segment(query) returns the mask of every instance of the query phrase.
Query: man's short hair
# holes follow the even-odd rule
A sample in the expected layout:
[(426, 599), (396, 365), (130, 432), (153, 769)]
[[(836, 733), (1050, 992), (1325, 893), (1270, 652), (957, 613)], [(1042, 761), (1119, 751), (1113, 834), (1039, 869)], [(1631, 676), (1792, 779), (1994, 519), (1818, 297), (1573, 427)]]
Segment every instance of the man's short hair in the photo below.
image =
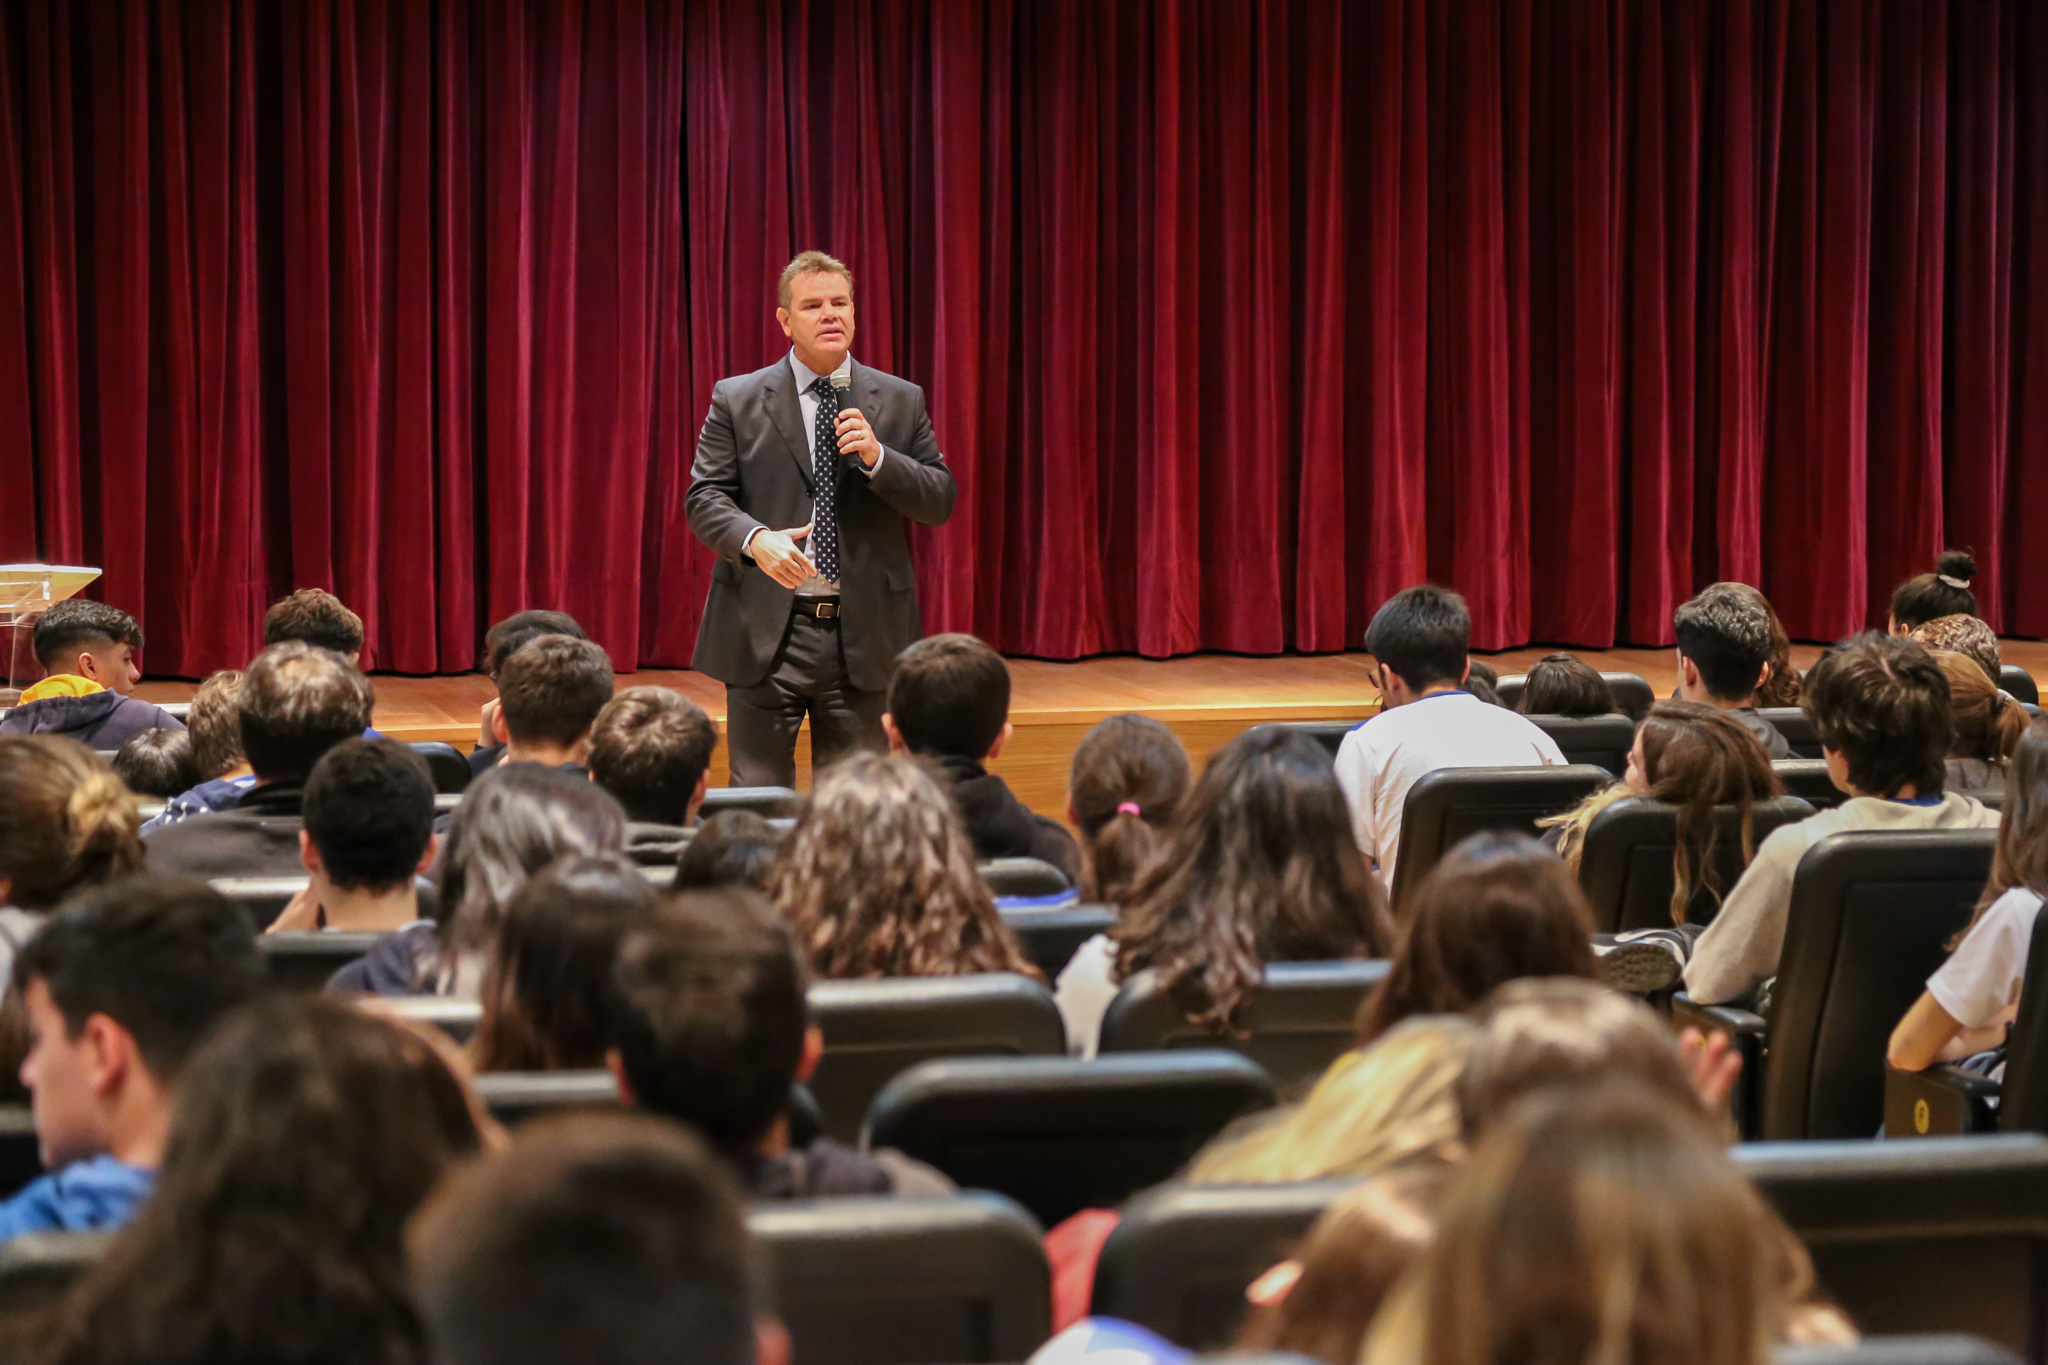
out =
[(645, 1115), (598, 1113), (538, 1119), (519, 1128), (506, 1152), (462, 1169), (431, 1197), (414, 1222), (410, 1243), (414, 1294), (439, 1365), (555, 1365), (572, 1359), (614, 1365), (752, 1365), (756, 1353), (755, 1319), (765, 1311), (762, 1256), (746, 1225), (743, 1198), (730, 1174), (694, 1134)]
[(734, 1155), (749, 1153), (783, 1113), (800, 1066), (809, 1019), (805, 972), (790, 932), (757, 892), (731, 889), (680, 893), (669, 900), (651, 921), (625, 935), (615, 970), (611, 1036), (637, 1104), (652, 1112), (691, 1124), (721, 1151)]
[(159, 1081), (171, 1084), (216, 1022), (266, 988), (266, 972), (248, 917), (205, 883), (142, 874), (83, 892), (64, 904), (18, 951), (13, 964), (13, 988), (18, 992), (40, 979), (74, 1037), (96, 1013), (112, 1019), (133, 1037), (145, 1064)]
[(273, 604), (265, 614), (264, 637), (266, 646), (295, 641), (317, 646), (347, 656), (358, 655), (364, 644), (364, 628), (361, 618), (330, 593), (315, 587), (297, 591)]
[(298, 641), (268, 647), (249, 666), (236, 697), (242, 748), (256, 775), (266, 781), (304, 781), (319, 758), (342, 740), (361, 735), (370, 725), (375, 695), (369, 680), (341, 654)]
[(954, 633), (928, 637), (911, 644), (898, 657), (888, 691), (887, 709), (906, 747), (914, 754), (961, 757), (979, 761), (986, 757), (1007, 722), (1012, 683), (1006, 663), (994, 649), (973, 635)]
[(1843, 755), (1851, 785), (1861, 791), (1890, 797), (1910, 784), (1921, 797), (1941, 794), (1945, 777), (1945, 759), (1952, 746), (1954, 727), (1951, 693), (1947, 678), (1927, 650), (1916, 642), (1869, 631), (1824, 654), (1805, 676), (1801, 705), (1822, 745)]
[(765, 891), (770, 870), (781, 847), (782, 835), (762, 816), (752, 811), (734, 808), (719, 811), (703, 822), (678, 855), (673, 886), (676, 891), (707, 890), (736, 886)]
[(1678, 652), (1696, 667), (1709, 694), (1718, 701), (1747, 703), (1754, 695), (1773, 646), (1769, 613), (1747, 585), (1716, 582), (1676, 608), (1674, 620)]
[(46, 670), (53, 672), (70, 663), (90, 646), (125, 643), (138, 651), (143, 647), (144, 637), (137, 621), (129, 614), (105, 603), (82, 598), (71, 598), (53, 605), (37, 619), (32, 636), (32, 648), (38, 660)]
[(303, 826), (318, 852), (328, 881), (340, 889), (387, 892), (404, 888), (412, 881), (434, 830), (435, 791), (426, 761), (408, 746), (388, 739), (367, 740), (359, 737), (341, 741), (317, 761), (306, 783), (302, 804)]
[(854, 278), (852, 271), (843, 262), (821, 251), (807, 250), (796, 255), (783, 270), (778, 280), (777, 295), (779, 307), (787, 309), (791, 306), (795, 281), (802, 276), (814, 274), (837, 274), (846, 279), (848, 295), (853, 292)]
[(498, 675), (500, 710), (512, 740), (525, 743), (542, 742), (569, 745), (583, 738), (613, 694), (614, 674), (608, 655), (596, 643), (560, 635), (540, 635), (508, 657)]
[(187, 730), (191, 736), (193, 757), (202, 781), (216, 780), (245, 761), (240, 732), (239, 691), (245, 675), (242, 670), (220, 670), (207, 677), (195, 692), (186, 720)]
[(485, 634), (483, 660), (486, 671), (494, 680), (512, 653), (540, 635), (557, 634), (580, 640), (589, 638), (582, 626), (566, 612), (542, 609), (531, 609), (517, 612), (492, 626)]
[(164, 728), (141, 731), (130, 737), (112, 759), (113, 772), (136, 795), (168, 799), (186, 792), (203, 780), (193, 756), (193, 743), (188, 731)]
[(717, 739), (716, 726), (702, 709), (673, 690), (657, 686), (641, 686), (622, 691), (605, 704), (593, 722), (588, 765), (593, 780), (619, 800), (631, 820), (680, 826), (687, 821), (689, 804), (710, 763)]
[(1426, 584), (1405, 589), (1388, 599), (1377, 611), (1366, 633), (1364, 645), (1378, 663), (1393, 671), (1410, 689), (1418, 690), (1444, 683), (1457, 684), (1464, 674), (1470, 642), (1471, 620), (1463, 597), (1448, 589)]

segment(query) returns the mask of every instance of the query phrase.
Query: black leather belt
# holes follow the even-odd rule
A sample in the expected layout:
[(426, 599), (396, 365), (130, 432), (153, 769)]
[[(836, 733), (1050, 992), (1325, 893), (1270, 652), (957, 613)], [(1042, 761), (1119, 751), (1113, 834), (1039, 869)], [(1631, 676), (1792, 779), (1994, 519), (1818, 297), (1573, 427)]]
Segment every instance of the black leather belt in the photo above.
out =
[(836, 619), (841, 615), (839, 598), (820, 598), (798, 597), (794, 599), (793, 610), (798, 614), (821, 620), (829, 620)]

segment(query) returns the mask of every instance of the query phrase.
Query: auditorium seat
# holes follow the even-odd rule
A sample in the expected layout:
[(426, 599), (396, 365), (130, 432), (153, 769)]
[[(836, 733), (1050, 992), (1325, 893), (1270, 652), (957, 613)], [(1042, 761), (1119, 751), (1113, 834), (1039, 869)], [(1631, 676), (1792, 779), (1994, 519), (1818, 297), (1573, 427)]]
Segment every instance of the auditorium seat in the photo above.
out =
[(1207, 1141), (1235, 1119), (1277, 1102), (1273, 1080), (1256, 1064), (1234, 1052), (1213, 1049), (1109, 1056), (1090, 1061), (1067, 1057), (1003, 1057), (928, 1061), (894, 1078), (868, 1112), (867, 1135), (872, 1146), (894, 1148), (938, 1168), (962, 1187), (993, 1190), (1015, 1199), (1049, 1228), (1082, 1209), (1115, 1207), (1138, 1192), (1175, 1176)]
[[(1676, 879), (1674, 863), (1678, 807), (1644, 797), (1626, 797), (1607, 806), (1587, 825), (1578, 875), (1593, 908), (1596, 931), (1609, 932), (1669, 926), (1673, 923), (1670, 906)], [(1717, 839), (1713, 858), (1722, 895), (1734, 886), (1745, 867), (1738, 807), (1726, 805), (1716, 808)], [(1752, 848), (1778, 827), (1810, 817), (1815, 811), (1806, 801), (1789, 796), (1755, 804), (1752, 809)], [(1695, 889), (1686, 913), (1687, 923), (1708, 924), (1717, 912), (1720, 902), (1703, 887), (1695, 869)]]
[(492, 1116), (508, 1128), (540, 1115), (596, 1108), (616, 1108), (622, 1103), (617, 1083), (610, 1071), (600, 1069), (552, 1072), (485, 1072), (474, 1078), (475, 1089)]
[(1567, 763), (1598, 766), (1617, 778), (1625, 775), (1637, 723), (1629, 716), (1618, 714), (1590, 717), (1574, 717), (1533, 714), (1526, 717), (1556, 743)]
[(1066, 1049), (1064, 1026), (1048, 988), (1019, 975), (993, 973), (944, 978), (911, 978), (814, 982), (809, 991), (810, 1010), (826, 1041), (823, 1059), (809, 1083), (830, 1135), (843, 1141), (856, 1141), (872, 1100), (893, 1077), (923, 1061), (952, 1057), (1063, 1055)]
[(1801, 798), (1818, 810), (1833, 809), (1848, 799), (1848, 795), (1835, 785), (1822, 758), (1773, 761), (1772, 768), (1787, 795)]
[(1262, 1066), (1288, 1095), (1307, 1089), (1334, 1061), (1356, 1044), (1356, 1017), (1366, 997), (1385, 977), (1391, 965), (1383, 960), (1269, 963), (1263, 985), (1241, 1020), (1248, 1036), (1223, 1038), (1203, 1030), (1160, 988), (1156, 971), (1141, 971), (1125, 981), (1107, 1009), (1101, 1026), (1099, 1048), (1101, 1054), (1189, 1048), (1224, 1048), (1241, 1053)]
[(1893, 1137), (1940, 1136), (1998, 1131), (2048, 1133), (2048, 915), (2039, 915), (2034, 922), (2016, 1018), (2007, 1037), (2003, 1080), (1968, 1072), (1952, 1064), (1939, 1064), (1918, 1073), (1886, 1069), (1885, 1131)]
[(473, 774), (466, 757), (452, 745), (444, 742), (414, 742), (409, 746), (427, 762), (436, 793), (459, 793), (465, 790)]
[[(1613, 672), (1604, 671), (1600, 675), (1607, 683), (1618, 710), (1632, 721), (1640, 722), (1657, 699), (1649, 683), (1638, 674), (1623, 671)], [(1518, 704), (1526, 683), (1526, 674), (1500, 676), (1496, 684), (1496, 694), (1504, 705), (1512, 709)]]
[(1037, 897), (1056, 895), (1071, 890), (1071, 883), (1060, 869), (1040, 859), (1028, 857), (1007, 857), (979, 862), (976, 868), (996, 896)]
[(316, 993), (322, 990), (337, 971), (364, 956), (384, 934), (378, 932), (317, 930), (264, 933), (257, 936), (256, 944), (268, 967), (271, 979), (284, 989), (297, 993)]
[(457, 1043), (467, 1044), (474, 1035), (481, 1019), (481, 1005), (476, 1002), (447, 996), (413, 995), (409, 996), (385, 996), (375, 998), (375, 1008), (407, 1021), (439, 1028)]
[(137, 801), (136, 806), (138, 817), (142, 822), (147, 822), (156, 818), (162, 814), (168, 804), (165, 800), (153, 798), (142, 798)]
[(751, 811), (764, 817), (793, 817), (800, 806), (800, 798), (793, 789), (777, 786), (708, 788), (699, 809), (700, 819), (707, 819), (720, 811), (737, 809)]
[(1001, 918), (1017, 938), (1024, 954), (1045, 976), (1048, 982), (1054, 981), (1083, 943), (1113, 927), (1118, 915), (1114, 906), (1085, 904), (1041, 907), (1013, 907), (1000, 909)]
[(35, 1129), (31, 1105), (25, 1101), (0, 1104), (0, 1198), (8, 1197), (43, 1173), (38, 1136)]
[[(463, 797), (461, 793), (437, 793), (435, 799), (435, 808), (437, 817), (451, 815), (461, 805)], [(443, 827), (437, 824), (437, 830)]]
[(1811, 1251), (1821, 1292), (1869, 1333), (1973, 1333), (2039, 1362), (2048, 1339), (2048, 1137), (2004, 1134), (1912, 1142), (1851, 1141), (1756, 1144), (1734, 1148), (1735, 1159)]
[(775, 1310), (791, 1335), (794, 1360), (847, 1365), (955, 1365), (1026, 1360), (1050, 1331), (1050, 1276), (1038, 1225), (1021, 1208), (995, 1194), (971, 1194), (950, 1198), (845, 1198), (760, 1204), (749, 1210), (749, 1226), (765, 1245)]
[(1884, 1119), (1885, 1049), (1892, 1030), (1946, 956), (1946, 943), (1966, 922), (1989, 873), (1995, 829), (1845, 833), (1828, 836), (1806, 853), (1796, 872), (1769, 1022), (1749, 1011), (1726, 1006), (1699, 1007), (1682, 994), (1674, 1001), (1674, 1022), (1730, 1032), (1744, 1051), (1746, 1078), (1738, 1090), (1744, 1133), (1768, 1139), (1873, 1137)]
[(1404, 804), (1392, 900), (1398, 918), (1412, 890), (1457, 843), (1477, 832), (1496, 830), (1514, 831), (1535, 836), (1539, 818), (1568, 811), (1586, 796), (1611, 784), (1612, 774), (1590, 765), (1441, 768), (1424, 776), (1409, 789)]
[(1822, 746), (1810, 720), (1801, 707), (1759, 707), (1758, 714), (1776, 728), (1791, 747), (1797, 759), (1822, 759)]
[(160, 709), (172, 717), (182, 722), (188, 722), (191, 709), (191, 701), (184, 701), (159, 703)]
[(1288, 728), (1298, 730), (1317, 740), (1334, 759), (1344, 737), (1370, 717), (1362, 717), (1354, 720), (1322, 721), (1304, 721), (1282, 722)]
[(2038, 706), (2040, 699), (2038, 686), (2033, 678), (2025, 669), (2013, 664), (2002, 664), (1999, 671), (1998, 686), (2020, 703)]
[(110, 1231), (83, 1232), (34, 1232), (17, 1236), (0, 1245), (0, 1321), (12, 1341), (14, 1332), (30, 1325), (44, 1313), (57, 1307), (81, 1278), (99, 1260), (118, 1233)]
[[(2020, 1357), (1977, 1336), (1952, 1334), (1948, 1335), (1897, 1335), (1868, 1337), (1853, 1346), (1838, 1347), (1783, 1348), (1776, 1353), (1777, 1365), (2018, 1365)], [(1231, 1365), (1247, 1365), (1244, 1360), (1234, 1360)]]

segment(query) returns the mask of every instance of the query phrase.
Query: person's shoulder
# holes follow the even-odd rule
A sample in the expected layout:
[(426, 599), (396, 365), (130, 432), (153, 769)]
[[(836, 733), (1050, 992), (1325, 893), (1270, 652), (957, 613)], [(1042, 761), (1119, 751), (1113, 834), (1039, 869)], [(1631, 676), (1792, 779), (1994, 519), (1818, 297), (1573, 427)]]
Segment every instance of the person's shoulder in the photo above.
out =
[(2006, 890), (1987, 907), (1984, 914), (1984, 921), (2011, 921), (2030, 929), (2045, 901), (2040, 894), (2024, 886), (2015, 886)]
[(851, 377), (855, 383), (871, 383), (885, 392), (897, 392), (922, 398), (924, 390), (919, 385), (902, 377), (855, 360), (852, 365)]
[(158, 704), (131, 696), (123, 696), (113, 709), (140, 729), (162, 729), (183, 730), (187, 728), (182, 721)]
[(725, 377), (714, 383), (713, 398), (722, 397), (729, 402), (749, 397), (773, 381), (779, 373), (789, 375), (789, 360), (786, 352), (776, 360), (754, 371)]
[(35, 1231), (87, 1231), (114, 1228), (127, 1223), (154, 1186), (154, 1172), (102, 1155), (37, 1178), (0, 1207), (0, 1238)]

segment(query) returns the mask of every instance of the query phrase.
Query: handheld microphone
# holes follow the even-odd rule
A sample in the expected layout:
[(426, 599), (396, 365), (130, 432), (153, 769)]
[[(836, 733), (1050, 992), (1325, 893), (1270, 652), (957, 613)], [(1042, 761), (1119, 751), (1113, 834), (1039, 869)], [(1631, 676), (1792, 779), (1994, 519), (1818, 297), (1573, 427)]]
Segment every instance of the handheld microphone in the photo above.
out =
[[(837, 371), (830, 376), (829, 382), (835, 396), (839, 401), (839, 411), (844, 412), (847, 406), (847, 398), (851, 385), (850, 373), (845, 371)], [(841, 463), (845, 462), (845, 452), (840, 452)]]

